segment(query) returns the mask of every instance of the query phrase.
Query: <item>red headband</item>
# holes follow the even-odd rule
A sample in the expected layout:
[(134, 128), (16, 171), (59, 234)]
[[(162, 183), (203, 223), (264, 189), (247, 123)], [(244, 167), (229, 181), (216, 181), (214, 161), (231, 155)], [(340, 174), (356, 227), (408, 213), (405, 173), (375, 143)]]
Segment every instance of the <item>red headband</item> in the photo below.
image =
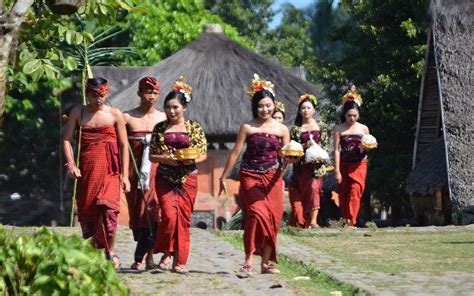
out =
[(148, 76), (143, 78), (139, 81), (139, 90), (143, 90), (144, 88), (148, 88), (155, 89), (159, 91), (160, 89), (160, 83), (155, 79), (152, 77)]
[(109, 87), (107, 82), (98, 86), (94, 86), (87, 84), (86, 87), (86, 92), (91, 93), (92, 93), (99, 96), (103, 96), (109, 93)]

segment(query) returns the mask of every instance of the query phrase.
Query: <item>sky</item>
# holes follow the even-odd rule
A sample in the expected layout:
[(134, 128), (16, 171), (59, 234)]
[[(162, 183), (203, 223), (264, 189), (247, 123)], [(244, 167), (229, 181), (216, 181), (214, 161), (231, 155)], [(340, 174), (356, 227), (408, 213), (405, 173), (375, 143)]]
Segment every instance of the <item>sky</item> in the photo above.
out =
[[(276, 10), (282, 7), (282, 5), (286, 4), (287, 3), (291, 4), (297, 8), (305, 8), (309, 6), (310, 4), (314, 4), (315, 0), (276, 0), (272, 6), (273, 10)], [(279, 14), (275, 15), (272, 21), (269, 25), (270, 29), (274, 29), (281, 21), (282, 16), (280, 12)], [(338, 5), (336, 4), (340, 2), (338, 0), (334, 1), (334, 5)]]

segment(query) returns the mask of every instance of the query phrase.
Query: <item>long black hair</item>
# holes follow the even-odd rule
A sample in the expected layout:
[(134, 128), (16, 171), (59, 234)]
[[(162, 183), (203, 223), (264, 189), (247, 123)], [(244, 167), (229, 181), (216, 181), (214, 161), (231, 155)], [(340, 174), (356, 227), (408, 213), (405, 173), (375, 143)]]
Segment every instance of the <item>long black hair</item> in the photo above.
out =
[(360, 107), (356, 102), (352, 100), (347, 100), (343, 105), (340, 116), (341, 123), (344, 123), (346, 120), (345, 116), (348, 111), (352, 109), (356, 109), (360, 114)]
[(275, 99), (273, 94), (269, 91), (265, 89), (262, 90), (257, 92), (252, 96), (252, 112), (253, 118), (257, 118), (258, 116), (258, 105), (259, 101), (266, 97), (270, 98), (275, 104)]
[(315, 110), (316, 110), (316, 104), (309, 98), (306, 99), (302, 101), (298, 104), (298, 110), (294, 123), (294, 125), (299, 126), (303, 125), (302, 124), (302, 118), (303, 120), (301, 113), (300, 115), (300, 111), (302, 104), (308, 101), (312, 104)]
[[(167, 100), (168, 101), (177, 98), (181, 105), (183, 105), (184, 108), (186, 108), (189, 102), (186, 101), (186, 96), (183, 92), (171, 90), (167, 95), (164, 100), (163, 107), (165, 108)], [(191, 100), (192, 100), (192, 96), (190, 95), (189, 95)]]

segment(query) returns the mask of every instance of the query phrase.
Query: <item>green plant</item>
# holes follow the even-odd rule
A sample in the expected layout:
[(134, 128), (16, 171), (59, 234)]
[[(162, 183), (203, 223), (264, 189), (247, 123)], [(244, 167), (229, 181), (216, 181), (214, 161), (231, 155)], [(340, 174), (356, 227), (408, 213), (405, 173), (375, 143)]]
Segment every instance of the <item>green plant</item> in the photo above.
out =
[(222, 230), (239, 230), (241, 226), (242, 218), (242, 212), (240, 209), (228, 222), (223, 225)]
[(52, 232), (43, 227), (32, 235), (15, 235), (12, 231), (5, 230), (0, 224), (0, 295), (29, 295), (33, 294), (48, 295), (129, 295), (128, 289), (119, 280), (112, 264), (106, 260), (103, 252), (93, 248), (89, 240), (85, 241), (77, 236), (66, 236)]

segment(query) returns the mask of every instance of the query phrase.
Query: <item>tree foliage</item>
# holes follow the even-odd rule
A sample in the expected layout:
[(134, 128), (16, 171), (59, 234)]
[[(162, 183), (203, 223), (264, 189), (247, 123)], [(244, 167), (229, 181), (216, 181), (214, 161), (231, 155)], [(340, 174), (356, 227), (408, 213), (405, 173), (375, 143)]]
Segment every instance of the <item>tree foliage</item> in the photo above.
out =
[(247, 37), (254, 42), (258, 49), (263, 41), (269, 30), (268, 24), (269, 24), (276, 13), (271, 8), (274, 2), (273, 0), (205, 0), (205, 7), (222, 18), (224, 22), (236, 28), (239, 34)]
[(139, 56), (129, 58), (128, 63), (132, 65), (142, 65), (149, 66), (169, 56), (180, 49), (200, 35), (205, 24), (214, 23), (221, 24), (224, 32), (228, 38), (248, 47), (252, 47), (252, 43), (245, 38), (241, 37), (235, 28), (223, 22), (221, 18), (211, 13), (205, 9), (204, 2), (199, 0), (172, 0), (159, 2), (151, 0), (133, 0), (136, 12), (128, 14), (126, 24), (124, 28), (127, 29), (131, 37), (130, 46), (134, 47)]
[[(10, 65), (7, 88), (5, 122), (0, 134), (0, 188), (8, 192), (19, 192), (23, 194), (32, 194), (55, 199), (59, 194), (59, 171), (62, 166), (59, 162), (59, 150), (61, 118), (60, 105), (60, 93), (72, 86), (81, 61), (74, 53), (78, 53), (78, 48), (95, 48), (99, 40), (95, 40), (93, 27), (108, 27), (111, 21), (115, 19), (118, 10), (127, 3), (108, 0), (87, 1), (74, 16), (60, 16), (52, 14), (43, 3), (38, 1), (28, 13), (19, 33), (15, 57)], [(104, 51), (98, 51), (97, 55), (103, 55)]]
[[(410, 170), (415, 127), (419, 85), (424, 63), (426, 16), (425, 0), (388, 1), (374, 0), (359, 1), (355, 4), (349, 0), (343, 0), (342, 3), (349, 14), (349, 18), (332, 32), (335, 41), (341, 41), (343, 45), (341, 57), (321, 62), (319, 70), (319, 77), (324, 83), (324, 88), (336, 107), (341, 97), (353, 82), (357, 86), (364, 99), (362, 108), (361, 121), (367, 125), (380, 143), (379, 149), (371, 152), (367, 191), (387, 205), (393, 206), (395, 211), (408, 199), (405, 190), (405, 180)], [(337, 114), (333, 108), (328, 114)]]
[(286, 4), (282, 10), (282, 15), (283, 13), (281, 24), (267, 34), (265, 40), (265, 44), (261, 46), (261, 51), (266, 55), (277, 59), (283, 66), (295, 66), (304, 65), (307, 60), (314, 59), (314, 54), (312, 48), (311, 40), (309, 37), (309, 22), (305, 17), (304, 12), (290, 4)]

